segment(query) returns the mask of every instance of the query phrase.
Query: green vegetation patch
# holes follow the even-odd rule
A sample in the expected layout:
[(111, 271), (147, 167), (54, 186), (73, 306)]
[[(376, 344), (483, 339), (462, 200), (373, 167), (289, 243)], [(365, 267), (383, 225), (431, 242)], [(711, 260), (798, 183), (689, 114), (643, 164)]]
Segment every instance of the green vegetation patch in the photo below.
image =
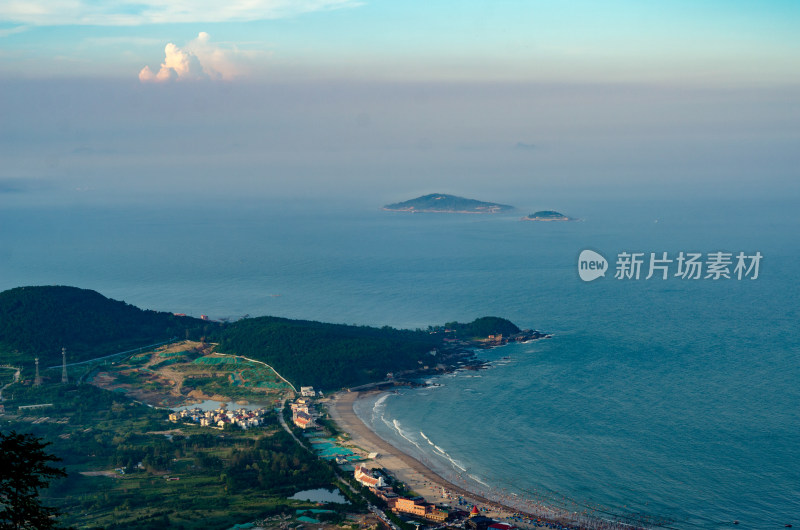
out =
[(61, 348), (66, 346), (69, 362), (83, 361), (165, 341), (173, 337), (198, 337), (216, 332), (219, 325), (190, 317), (179, 317), (169, 313), (143, 310), (121, 301), (112, 300), (94, 291), (64, 286), (17, 287), (0, 293), (0, 350), (3, 362), (22, 362), (32, 366), (34, 356), (38, 356), (43, 366), (61, 364)]
[(0, 367), (0, 387), (12, 382), (14, 380), (14, 376), (17, 370), (13, 368), (8, 368)]
[(144, 364), (148, 362), (151, 358), (151, 354), (146, 354), (142, 355), (136, 355), (129, 358), (126, 362), (133, 365), (138, 364)]
[(192, 362), (193, 364), (206, 365), (220, 366), (231, 365), (237, 365), (241, 362), (239, 358), (235, 357), (225, 357), (207, 356), (196, 359)]
[[(466, 324), (452, 322), (445, 325), (454, 332), (445, 336), (440, 326), (424, 331), (335, 324), (270, 317), (249, 318), (225, 325), (171, 314), (142, 310), (122, 302), (109, 299), (96, 292), (79, 288), (57, 286), (16, 288), (0, 293), (0, 362), (23, 366), (25, 375), (33, 372), (33, 355), (39, 355), (42, 366), (59, 366), (61, 346), (67, 347), (68, 362), (84, 361), (153, 344), (173, 337), (202, 338), (218, 343), (217, 351), (244, 356), (269, 364), (296, 387), (311, 386), (324, 390), (356, 386), (386, 379), (388, 373), (401, 374), (433, 363), (430, 351), (441, 346), (443, 337), (452, 336), (465, 340), (499, 334), (510, 335), (520, 331), (512, 322), (496, 317), (485, 317)], [(239, 358), (205, 356), (192, 361), (196, 367), (208, 366), (227, 371), (253, 368), (254, 364)], [(243, 372), (235, 378), (237, 389), (270, 389), (279, 384), (272, 376), (251, 375)], [(193, 358), (192, 352), (162, 353), (155, 369)], [(128, 362), (130, 366), (143, 365), (147, 357), (139, 353)], [(145, 382), (131, 374), (128, 382), (133, 385)], [(177, 369), (191, 373), (188, 364)]]
[(7, 410), (17, 411), (19, 405), (53, 403), (53, 407), (0, 417), (0, 429), (30, 432), (53, 444), (48, 449), (61, 459), (68, 472), (68, 478), (55, 481), (44, 493), (45, 503), (67, 513), (60, 520), (63, 524), (81, 528), (163, 528), (165, 524), (187, 528), (228, 529), (233, 524), (281, 514), (293, 516), (298, 509), (312, 507), (311, 503), (286, 499), (298, 491), (320, 487), (330, 488), (336, 480), (331, 466), (300, 447), (278, 424), (275, 412), (268, 414), (268, 428), (255, 431), (213, 431), (190, 424), (180, 424), (181, 432), (175, 433), (175, 425), (165, 420), (169, 411), (155, 409), (130, 401), (124, 396), (88, 385), (79, 386), (54, 384), (37, 387), (15, 384), (8, 388)]
[(160, 362), (150, 366), (151, 370), (155, 371), (161, 368), (172, 365), (185, 362), (185, 359), (181, 358), (172, 358)]
[(160, 352), (159, 351), (158, 356), (162, 358), (176, 357), (180, 357), (185, 356), (190, 352), (186, 351), (179, 351), (177, 352)]
[(470, 323), (449, 322), (442, 327), (430, 328), (434, 331), (439, 331), (444, 328), (455, 333), (458, 338), (462, 339), (485, 338), (491, 335), (495, 335), (500, 334), (505, 336), (509, 336), (521, 332), (520, 328), (508, 320), (498, 317), (481, 317)]
[(352, 326), (269, 317), (260, 317), (238, 321), (225, 329), (217, 349), (227, 353), (234, 353), (265, 362), (296, 386), (311, 386), (327, 390), (382, 380), (388, 372), (417, 368), (421, 362), (429, 362), (429, 352), (440, 343), (440, 338), (423, 331), (398, 330), (390, 327), (378, 328), (363, 326)]

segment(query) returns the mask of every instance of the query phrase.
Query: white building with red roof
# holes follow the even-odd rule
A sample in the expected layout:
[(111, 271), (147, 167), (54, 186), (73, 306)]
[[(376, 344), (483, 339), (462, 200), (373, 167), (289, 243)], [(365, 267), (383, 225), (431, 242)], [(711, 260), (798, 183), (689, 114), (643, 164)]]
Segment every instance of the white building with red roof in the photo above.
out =
[(361, 484), (370, 488), (379, 488), (387, 486), (382, 476), (375, 478), (370, 470), (362, 466), (356, 466), (354, 473), (354, 478)]

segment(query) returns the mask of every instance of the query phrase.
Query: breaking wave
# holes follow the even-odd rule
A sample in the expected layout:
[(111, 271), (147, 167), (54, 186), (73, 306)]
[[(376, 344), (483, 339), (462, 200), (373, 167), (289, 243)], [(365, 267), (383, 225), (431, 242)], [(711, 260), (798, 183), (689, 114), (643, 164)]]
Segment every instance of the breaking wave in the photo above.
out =
[(426, 436), (424, 432), (420, 431), (420, 435), (428, 442), (428, 444), (434, 448), (434, 453), (439, 455), (447, 459), (453, 467), (461, 471), (462, 472), (466, 473), (466, 468), (459, 462), (454, 459), (444, 450), (440, 447), (434, 443)]

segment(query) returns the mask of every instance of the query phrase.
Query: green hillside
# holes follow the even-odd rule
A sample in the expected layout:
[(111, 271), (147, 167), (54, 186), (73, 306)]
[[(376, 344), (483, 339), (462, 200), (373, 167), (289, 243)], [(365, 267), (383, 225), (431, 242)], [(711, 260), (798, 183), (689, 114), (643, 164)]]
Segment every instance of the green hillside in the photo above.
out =
[(30, 364), (37, 355), (44, 366), (61, 363), (61, 347), (67, 347), (69, 362), (77, 362), (167, 340), (173, 337), (185, 338), (187, 333), (194, 338), (211, 331), (219, 325), (189, 317), (179, 317), (169, 313), (143, 310), (123, 302), (110, 299), (92, 290), (63, 286), (17, 287), (0, 293), (0, 362)]
[(268, 363), (296, 386), (312, 386), (324, 389), (335, 389), (383, 380), (388, 372), (419, 368), (419, 360), (428, 365), (431, 361), (429, 352), (441, 342), (441, 337), (421, 331), (399, 330), (387, 327), (380, 328), (331, 324), (271, 317), (259, 317), (236, 322), (225, 329), (217, 350), (226, 353), (236, 353)]
[(444, 328), (453, 331), (459, 339), (467, 340), (475, 338), (484, 338), (490, 335), (500, 334), (506, 336), (513, 335), (520, 332), (520, 328), (508, 320), (498, 317), (487, 316), (479, 318), (470, 323), (449, 322), (445, 324)]
[(218, 344), (217, 352), (241, 355), (267, 363), (297, 387), (309, 385), (328, 390), (384, 380), (388, 372), (400, 372), (435, 363), (429, 351), (440, 346), (445, 333), (430, 333), (448, 328), (456, 331), (457, 338), (468, 339), (496, 334), (510, 335), (519, 332), (519, 328), (507, 320), (495, 317), (484, 317), (467, 324), (454, 322), (424, 331), (400, 330), (388, 327), (355, 326), (271, 317), (249, 318), (228, 325), (142, 309), (104, 296), (94, 291), (65, 286), (18, 287), (0, 294), (0, 363), (31, 366), (36, 355), (45, 367), (60, 364), (62, 346), (68, 349), (68, 362), (78, 362), (177, 338), (199, 339), (201, 335)]

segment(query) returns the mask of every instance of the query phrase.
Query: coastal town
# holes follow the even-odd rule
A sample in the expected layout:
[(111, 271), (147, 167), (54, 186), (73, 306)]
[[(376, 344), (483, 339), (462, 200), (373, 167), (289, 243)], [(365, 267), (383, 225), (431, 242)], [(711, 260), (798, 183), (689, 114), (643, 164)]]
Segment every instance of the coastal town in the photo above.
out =
[[(367, 428), (353, 413), (352, 405), (362, 392), (345, 390), (327, 398), (311, 386), (303, 386), (297, 391), (294, 399), (286, 403), (301, 444), (307, 443), (318, 456), (336, 464), (343, 476), (351, 476), (352, 484), (362, 487), (366, 495), (379, 505), (376, 509), (383, 526), (395, 529), (403, 527), (396, 523), (410, 524), (417, 528), (462, 528), (472, 530), (508, 530), (543, 527), (558, 529), (588, 528), (556, 517), (524, 513), (480, 497), (446, 482), (426, 469), (423, 473), (411, 472), (408, 465), (410, 458), (384, 443), (375, 445), (375, 434), (370, 432), (372, 440), (365, 439)], [(222, 402), (216, 410), (203, 410), (198, 407), (190, 407), (171, 413), (168, 418), (174, 422), (188, 421), (206, 427), (223, 430), (228, 426), (244, 430), (264, 426), (268, 408), (231, 409)], [(447, 346), (454, 349), (469, 346), (487, 347), (550, 337), (538, 331), (525, 330), (507, 337), (499, 334), (489, 336), (479, 342), (450, 339)], [(351, 414), (349, 422), (342, 417), (343, 409)], [(330, 425), (344, 432), (331, 433)], [(403, 385), (401, 381), (394, 380), (390, 384)], [(391, 513), (394, 520), (384, 515)]]
[[(385, 528), (407, 530), (414, 528), (451, 528), (507, 530), (543, 527), (564, 529), (615, 528), (586, 523), (563, 511), (509, 501), (491, 492), (480, 494), (458, 477), (443, 478), (425, 464), (382, 439), (354, 413), (357, 399), (375, 397), (402, 387), (437, 386), (428, 379), (437, 374), (483, 369), (492, 364), (477, 357), (479, 350), (550, 337), (547, 333), (521, 329), (499, 317), (485, 317), (466, 324), (452, 322), (426, 330), (404, 331), (311, 324), (296, 334), (293, 322), (277, 322), (296, 341), (321, 326), (332, 339), (347, 340), (339, 355), (368, 346), (372, 355), (381, 354), (386, 340), (400, 340), (398, 347), (413, 343), (412, 363), (387, 363), (356, 379), (338, 372), (333, 380), (319, 366), (329, 353), (323, 346), (308, 361), (297, 364), (294, 382), (320, 380), (322, 388), (339, 389), (326, 395), (313, 386), (296, 386), (253, 351), (251, 357), (215, 351), (219, 345), (200, 340), (170, 341), (69, 363), (65, 347), (60, 349), (60, 363), (42, 370), (35, 361), (28, 377), (12, 374), (3, 389), (3, 421), (33, 426), (56, 441), (58, 451), (80, 466), (74, 480), (82, 487), (79, 496), (70, 497), (70, 524), (85, 523), (84, 515), (95, 509), (92, 524), (102, 528), (124, 519), (126, 524), (149, 519), (189, 524), (188, 528), (230, 528), (227, 523), (254, 524), (253, 528)], [(332, 489), (331, 495), (323, 500), (295, 496), (319, 487)], [(141, 501), (142, 491), (162, 504), (160, 513)], [(127, 502), (133, 511), (124, 515), (114, 507)], [(102, 484), (108, 498), (100, 497), (96, 485)], [(236, 511), (230, 510), (231, 499), (236, 499)]]
[[(401, 493), (396, 490), (396, 486), (401, 484), (387, 469), (369, 469), (366, 464), (378, 457), (378, 453), (366, 453), (350, 446), (361, 455), (350, 453), (356, 460), (344, 457), (348, 450), (342, 448), (348, 446), (347, 436), (343, 435), (336, 439), (339, 450), (333, 459), (344, 474), (352, 468), (352, 477), (356, 483), (367, 490), (401, 521), (414, 522), (417, 527), (440, 527), (447, 523), (461, 523), (462, 527), (477, 530), (484, 530), (488, 528), (495, 530), (512, 530), (514, 526), (498, 522), (482, 516), (477, 506), (473, 506), (471, 512), (458, 509), (450, 509), (428, 502), (420, 495), (409, 494), (403, 489)], [(324, 414), (324, 408), (330, 401), (321, 402), (315, 398), (316, 394), (312, 387), (302, 387), (298, 398), (290, 404), (293, 425), (302, 430), (313, 447), (322, 447), (316, 431), (324, 431), (323, 426), (317, 422)]]
[(205, 427), (210, 427), (223, 429), (227, 426), (231, 426), (246, 430), (264, 425), (267, 409), (261, 408), (253, 410), (249, 410), (242, 408), (234, 410), (228, 410), (225, 404), (221, 403), (219, 407), (215, 410), (209, 410), (205, 411), (197, 407), (180, 410), (169, 415), (169, 420), (173, 422), (178, 422), (182, 420), (187, 420)]
[(421, 495), (405, 496), (396, 493), (388, 481), (393, 479), (386, 479), (384, 470), (371, 470), (358, 464), (354, 471), (354, 477), (357, 482), (366, 488), (378, 498), (385, 502), (388, 508), (404, 520), (417, 522), (423, 525), (438, 526), (446, 522), (457, 523), (463, 523), (464, 527), (473, 530), (484, 530), (488, 528), (496, 530), (513, 530), (516, 526), (506, 523), (500, 522), (482, 515), (477, 505), (472, 505), (469, 511), (440, 506), (428, 501)]
[[(589, 527), (573, 524), (560, 518), (524, 513), (470, 493), (445, 481), (427, 469), (419, 473), (424, 466), (380, 440), (353, 413), (352, 405), (361, 393), (344, 391), (324, 399), (310, 387), (303, 387), (295, 400), (289, 404), (292, 422), (315, 452), (322, 458), (335, 462), (343, 475), (351, 477), (352, 483), (363, 488), (364, 493), (376, 503), (378, 512), (392, 514), (393, 518), (381, 517), (383, 526), (395, 529), (400, 528), (396, 523), (408, 524), (418, 528), (462, 528), (470, 530), (513, 530), (519, 528), (577, 529)], [(343, 430), (333, 437), (325, 425), (327, 419), (333, 419), (335, 428)], [(343, 413), (349, 413), (349, 419), (345, 419)]]

